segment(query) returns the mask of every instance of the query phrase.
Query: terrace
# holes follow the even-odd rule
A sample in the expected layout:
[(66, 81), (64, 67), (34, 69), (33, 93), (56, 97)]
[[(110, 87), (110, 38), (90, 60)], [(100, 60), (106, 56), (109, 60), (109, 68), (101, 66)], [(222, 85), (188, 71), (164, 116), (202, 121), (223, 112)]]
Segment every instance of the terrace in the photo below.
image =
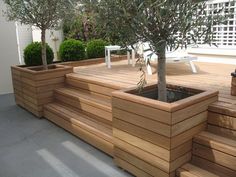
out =
[[(32, 0), (0, 0), (0, 58), (4, 60), (0, 66), (0, 177), (127, 177), (131, 176), (144, 177), (236, 177), (236, 56), (235, 52), (236, 40), (236, 2), (232, 0), (193, 1), (189, 0), (171, 1), (164, 0), (154, 1), (123, 1), (101, 0), (97, 1), (47, 0), (36, 1)], [(143, 59), (143, 70), (130, 64), (130, 57), (134, 65), (135, 56)], [(141, 90), (137, 90), (137, 85), (144, 76), (147, 82)], [(62, 21), (63, 29), (55, 28), (59, 21)], [(111, 58), (113, 67), (108, 64)], [(143, 75), (142, 71), (150, 74)], [(185, 51), (182, 47), (189, 47)]]
[[(147, 173), (147, 169), (154, 168), (149, 164), (152, 162), (146, 162), (141, 170), (137, 167), (139, 163), (135, 157), (130, 155), (133, 151), (140, 153), (141, 146), (140, 142), (146, 144), (145, 135), (141, 141), (139, 134), (135, 139), (134, 133), (129, 134), (121, 131), (123, 127), (116, 122), (117, 110), (117, 103), (111, 103), (111, 95), (115, 90), (125, 89), (136, 86), (139, 80), (140, 74), (138, 67), (134, 67), (127, 65), (127, 61), (123, 59), (112, 63), (112, 68), (108, 69), (102, 59), (86, 62), (64, 63), (67, 65), (74, 65), (74, 71), (65, 75), (67, 84), (63, 87), (55, 88), (53, 92), (54, 102), (44, 105), (43, 112), (43, 116), (47, 119), (65, 129), (86, 142), (92, 145), (92, 147), (79, 140), (45, 120), (31, 119), (34, 117), (14, 105), (11, 99), (11, 104), (14, 111), (10, 116), (12, 123), (5, 125), (1, 125), (4, 130), (4, 134), (9, 134), (13, 140), (12, 145), (13, 151), (9, 151), (4, 148), (10, 144), (5, 142), (1, 150), (2, 153), (6, 152), (10, 154), (4, 158), (2, 162), (9, 164), (4, 166), (5, 174), (11, 174), (10, 169), (17, 169), (17, 173), (30, 172), (30, 165), (34, 166), (38, 163), (45, 167), (44, 172), (45, 175), (51, 174), (54, 170), (60, 176), (65, 176), (68, 172), (72, 176), (80, 176), (82, 172), (86, 176), (129, 176), (131, 175), (114, 166), (111, 161), (111, 156), (115, 158), (116, 164), (130, 172), (136, 176), (158, 174), (162, 176), (174, 176), (173, 170), (168, 175), (168, 167), (158, 167), (152, 171)], [(180, 160), (180, 164), (176, 166), (177, 174), (181, 175), (187, 171), (191, 174), (200, 173), (214, 174), (215, 167), (218, 167), (220, 172), (224, 172), (230, 176), (235, 176), (234, 166), (233, 164), (235, 160), (233, 156), (228, 157), (228, 153), (234, 155), (235, 143), (235, 123), (236, 97), (230, 95), (231, 81), (231, 76), (228, 74), (234, 69), (235, 65), (200, 62), (195, 62), (198, 72), (197, 74), (193, 74), (189, 66), (184, 64), (167, 64), (167, 79), (168, 83), (209, 90), (219, 90), (219, 100), (212, 103), (209, 107), (203, 103), (201, 107), (203, 108), (203, 120), (195, 122), (194, 119), (186, 124), (187, 128), (181, 128), (181, 130), (177, 130), (178, 135), (173, 137), (184, 136), (189, 133), (191, 135), (183, 141), (187, 143), (193, 141), (194, 145), (192, 150), (188, 145), (184, 145), (192, 154), (192, 162), (178, 168), (190, 160), (187, 152), (187, 160)], [(30, 111), (34, 113), (34, 108), (33, 103), (26, 100), (28, 93), (23, 87), (20, 93), (19, 86), (15, 85), (16, 102)], [(12, 133), (12, 128), (18, 125), (19, 120), (15, 111), (19, 114), (24, 114), (24, 122), (28, 122), (27, 125), (35, 127), (29, 129), (23, 124)], [(154, 75), (147, 75), (148, 84), (156, 82), (155, 63), (152, 63)], [(24, 155), (28, 153), (32, 154), (27, 158), (22, 158), (19, 162), (15, 160), (16, 152)], [(149, 152), (149, 148), (153, 147), (167, 153), (165, 149), (156, 145), (149, 144), (146, 148), (145, 152)], [(127, 152), (121, 151), (117, 147), (122, 147), (122, 142), (129, 142), (126, 148)], [(135, 129), (134, 124), (130, 124), (130, 120), (126, 117), (124, 122), (129, 124), (129, 129)], [(192, 134), (189, 124), (198, 129), (198, 131)], [(166, 157), (156, 158), (158, 155), (153, 157), (153, 159), (158, 158), (164, 164), (170, 160), (161, 160)], [(19, 163), (25, 163), (27, 168), (17, 168), (22, 165)], [(24, 140), (22, 142), (18, 136), (22, 134), (22, 129)], [(186, 114), (194, 114), (195, 110), (191, 110)], [(40, 160), (34, 159), (36, 154), (40, 156)], [(218, 153), (222, 153), (222, 160), (218, 159), (219, 155)], [(200, 149), (206, 146), (210, 148), (208, 150)], [(207, 164), (208, 170), (200, 164)], [(77, 165), (82, 163), (84, 168), (81, 168)], [(22, 94), (25, 101), (19, 98)], [(67, 155), (75, 152), (75, 156)], [(203, 153), (208, 153), (208, 156), (204, 157)], [(125, 156), (129, 157), (133, 161), (129, 161)], [(14, 80), (20, 79), (13, 75)], [(116, 142), (116, 140), (123, 139), (121, 142)], [(148, 130), (149, 133), (157, 130)], [(94, 149), (93, 146), (101, 150), (101, 151)], [(113, 119), (111, 113), (113, 108)], [(140, 125), (135, 128), (142, 127), (141, 123)], [(221, 147), (222, 147), (226, 148), (225, 152)], [(25, 89), (30, 88), (29, 84)], [(205, 133), (196, 134), (202, 131)], [(145, 118), (147, 122), (151, 120)], [(18, 145), (18, 140), (22, 143)], [(76, 165), (79, 169), (74, 169)], [(87, 168), (92, 168), (88, 172)], [(130, 114), (125, 116), (134, 116)], [(208, 111), (208, 115), (204, 114)], [(37, 126), (33, 125), (37, 122)], [(147, 127), (143, 130), (147, 131)], [(29, 148), (26, 153), (27, 146)], [(43, 142), (39, 144), (36, 142)]]

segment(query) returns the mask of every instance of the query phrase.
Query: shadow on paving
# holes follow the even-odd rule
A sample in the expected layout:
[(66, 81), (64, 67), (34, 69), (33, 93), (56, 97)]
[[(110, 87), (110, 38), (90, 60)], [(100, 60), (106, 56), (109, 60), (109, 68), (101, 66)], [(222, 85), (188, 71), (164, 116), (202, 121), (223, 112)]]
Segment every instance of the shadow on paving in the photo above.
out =
[(0, 95), (0, 165), (0, 177), (130, 177), (132, 176), (114, 165), (112, 158), (91, 146), (50, 122), (44, 119), (38, 119), (23, 109), (15, 105), (14, 98), (12, 94)]

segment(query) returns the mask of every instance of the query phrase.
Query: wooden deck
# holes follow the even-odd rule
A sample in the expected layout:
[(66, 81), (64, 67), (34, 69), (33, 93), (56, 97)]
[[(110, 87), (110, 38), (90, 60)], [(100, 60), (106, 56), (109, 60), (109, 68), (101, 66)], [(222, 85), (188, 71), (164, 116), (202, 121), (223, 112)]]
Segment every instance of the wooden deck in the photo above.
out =
[[(185, 64), (167, 64), (167, 82), (170, 83), (176, 84), (209, 90), (219, 90), (219, 101), (223, 102), (224, 105), (236, 110), (236, 97), (230, 95), (231, 82), (231, 78), (230, 73), (235, 70), (236, 66), (227, 64), (205, 63), (195, 62), (196, 67), (198, 71), (198, 74), (193, 74), (189, 66)], [(111, 69), (106, 68), (105, 64), (100, 64), (85, 66), (78, 67), (74, 69), (78, 76), (83, 76), (87, 78), (91, 78), (96, 79), (103, 82), (112, 84), (116, 87), (125, 88), (132, 87), (136, 86), (139, 80), (141, 73), (138, 69), (138, 67), (134, 67), (127, 65), (127, 61), (123, 61), (115, 62), (111, 63), (113, 64)], [(147, 75), (147, 79), (148, 83), (152, 83), (157, 82), (157, 76), (155, 66), (155, 64), (152, 64), (153, 75)]]
[[(105, 63), (74, 67), (74, 73), (65, 74), (65, 87), (54, 89), (54, 102), (48, 104), (44, 106), (44, 117), (48, 119), (97, 148), (114, 157), (114, 162), (120, 167), (128, 171), (137, 176), (151, 176), (174, 177), (177, 169), (177, 176), (184, 177), (201, 176), (209, 177), (224, 174), (223, 176), (236, 177), (236, 170), (235, 166), (236, 160), (235, 154), (236, 150), (236, 97), (230, 95), (231, 79), (230, 73), (235, 69), (235, 66), (230, 65), (207, 63), (195, 63), (198, 70), (198, 74), (193, 74), (189, 66), (184, 64), (167, 64), (167, 79), (168, 83), (198, 88), (213, 91), (219, 91), (220, 97), (218, 102), (216, 94), (209, 101), (189, 105), (183, 113), (182, 109), (171, 112), (151, 102), (149, 103), (139, 99), (128, 99), (117, 90), (136, 86), (139, 80), (141, 74), (136, 67), (128, 66), (126, 60), (114, 62), (111, 69), (106, 68)], [(148, 85), (157, 82), (157, 75), (155, 69), (155, 65), (153, 65), (153, 76), (147, 76)]]

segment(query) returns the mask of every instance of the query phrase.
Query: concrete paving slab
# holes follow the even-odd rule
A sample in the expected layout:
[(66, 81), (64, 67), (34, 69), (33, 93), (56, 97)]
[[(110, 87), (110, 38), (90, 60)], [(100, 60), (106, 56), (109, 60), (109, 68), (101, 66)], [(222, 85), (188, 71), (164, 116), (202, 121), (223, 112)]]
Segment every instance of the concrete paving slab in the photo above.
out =
[(0, 177), (130, 177), (132, 176), (114, 165), (112, 158), (81, 140), (47, 120), (45, 119), (39, 119), (34, 116), (23, 109), (15, 105), (13, 94), (8, 94), (6, 95), (0, 95)]

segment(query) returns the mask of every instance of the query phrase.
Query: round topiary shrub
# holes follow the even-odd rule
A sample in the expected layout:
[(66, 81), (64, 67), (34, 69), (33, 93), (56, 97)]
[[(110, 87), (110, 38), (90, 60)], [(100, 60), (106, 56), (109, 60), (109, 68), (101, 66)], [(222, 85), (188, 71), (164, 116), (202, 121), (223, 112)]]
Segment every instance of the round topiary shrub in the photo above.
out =
[[(34, 42), (30, 44), (24, 49), (24, 61), (27, 66), (35, 66), (42, 65), (42, 52), (41, 54), (42, 47), (40, 42)], [(47, 63), (50, 64), (53, 62), (54, 55), (53, 51), (47, 43), (46, 45), (46, 49)]]
[(101, 39), (96, 39), (98, 40), (90, 40), (92, 41), (88, 42), (87, 47), (87, 57), (90, 58), (100, 58), (105, 57), (105, 46), (109, 45), (107, 44), (109, 43)]
[(71, 39), (65, 41), (60, 45), (59, 54), (62, 61), (76, 61), (84, 59), (85, 55), (85, 48), (83, 43), (77, 40)]

